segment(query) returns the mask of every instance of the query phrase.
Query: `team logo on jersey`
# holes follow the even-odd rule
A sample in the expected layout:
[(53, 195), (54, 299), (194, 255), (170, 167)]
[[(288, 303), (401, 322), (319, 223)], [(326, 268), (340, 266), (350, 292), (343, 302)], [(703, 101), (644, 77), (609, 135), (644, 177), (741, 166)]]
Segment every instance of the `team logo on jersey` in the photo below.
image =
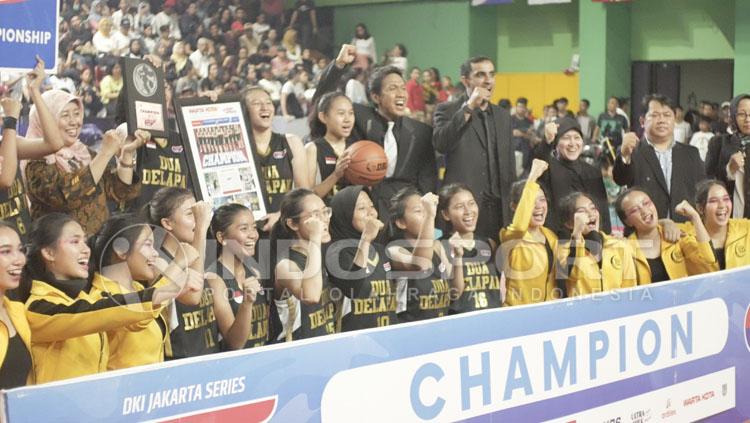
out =
[(276, 159), (281, 159), (285, 158), (287, 153), (286, 149), (284, 149), (280, 151), (275, 151), (273, 154), (273, 158)]
[(491, 250), (487, 249), (481, 249), (479, 252), (480, 256), (486, 257), (490, 257), (491, 255)]
[(386, 272), (391, 271), (391, 266), (390, 262), (384, 262), (383, 265), (383, 267)]
[(242, 290), (236, 289), (238, 290), (233, 290), (233, 299), (235, 303), (240, 304), (243, 302), (244, 298), (244, 296)]
[(326, 156), (325, 159), (325, 163), (328, 165), (335, 165), (337, 161), (337, 158), (334, 156)]
[(139, 63), (133, 70), (133, 82), (136, 89), (139, 94), (144, 97), (151, 97), (156, 93), (158, 85), (157, 75), (154, 69), (150, 66), (144, 63)]
[(617, 256), (612, 256), (610, 260), (611, 264), (614, 269), (619, 269), (622, 267), (622, 263), (621, 259)]
[(681, 251), (677, 250), (673, 250), (675, 251), (672, 251), (671, 256), (672, 260), (677, 263), (680, 263), (684, 261), (684, 257)]
[(745, 245), (739, 244), (737, 244), (737, 246), (735, 248), (736, 255), (739, 257), (744, 257), (744, 256), (746, 253), (746, 249)]
[(746, 311), (745, 320), (745, 332), (744, 330), (745, 336), (746, 346), (750, 352), (750, 305), (748, 305), (748, 307)]
[(178, 154), (182, 153), (184, 150), (183, 146), (179, 145), (180, 146), (175, 145), (177, 146), (172, 146), (171, 149), (173, 153)]

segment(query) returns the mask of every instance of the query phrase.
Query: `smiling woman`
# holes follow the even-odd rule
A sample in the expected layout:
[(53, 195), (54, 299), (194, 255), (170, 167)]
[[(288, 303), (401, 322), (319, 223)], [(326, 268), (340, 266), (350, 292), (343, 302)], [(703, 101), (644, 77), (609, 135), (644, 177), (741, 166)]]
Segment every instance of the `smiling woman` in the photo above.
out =
[[(30, 161), (25, 168), (25, 173), (31, 207), (31, 216), (35, 219), (52, 212), (70, 213), (82, 226), (86, 234), (91, 235), (97, 232), (109, 216), (107, 201), (123, 202), (136, 198), (140, 190), (140, 181), (133, 171), (135, 167), (135, 152), (148, 139), (148, 134), (137, 130), (135, 139), (123, 139), (112, 130), (105, 134), (101, 149), (98, 154), (92, 152), (78, 139), (83, 121), (83, 106), (79, 98), (60, 90), (49, 90), (42, 95), (43, 100), (57, 120), (58, 129), (62, 135), (64, 147), (54, 154), (50, 154), (43, 159)], [(34, 137), (44, 136), (36, 108), (32, 108), (30, 115), (30, 127), (27, 135)], [(117, 167), (110, 164), (111, 157), (117, 157)]]

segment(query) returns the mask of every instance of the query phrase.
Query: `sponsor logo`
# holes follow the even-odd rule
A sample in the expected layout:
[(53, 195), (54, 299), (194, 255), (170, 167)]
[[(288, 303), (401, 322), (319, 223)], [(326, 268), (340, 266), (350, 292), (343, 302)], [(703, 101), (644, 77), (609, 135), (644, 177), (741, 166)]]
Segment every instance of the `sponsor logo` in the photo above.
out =
[(173, 153), (179, 154), (183, 152), (184, 150), (183, 146), (179, 145), (181, 146), (172, 146), (171, 149)]
[(613, 418), (611, 418), (603, 421), (603, 423), (622, 423), (622, 418), (618, 416), (619, 417)]
[(714, 390), (710, 390), (698, 395), (694, 395), (688, 398), (683, 401), (683, 406), (687, 408), (700, 402), (708, 400), (715, 397), (715, 393)]
[(256, 422), (261, 423), (268, 422), (275, 413), (277, 404), (277, 396), (255, 400), (243, 403), (237, 403), (193, 414), (187, 414), (174, 416), (160, 421), (163, 423), (197, 423), (207, 421), (220, 421), (224, 423)]
[(390, 262), (385, 262), (383, 265), (383, 267), (386, 272), (391, 271), (391, 266)]
[(152, 118), (148, 118), (144, 120), (144, 124), (148, 127), (152, 127), (156, 123), (156, 119)]
[(643, 409), (635, 411), (630, 414), (630, 423), (645, 423), (651, 421), (651, 408), (647, 409)]
[(491, 250), (487, 249), (483, 249), (479, 251), (480, 256), (489, 257), (491, 256)]
[(668, 398), (665, 409), (661, 414), (661, 419), (664, 419), (675, 416), (677, 414), (676, 410), (672, 407), (672, 403), (670, 398), (669, 400)]
[(285, 158), (287, 153), (286, 149), (282, 149), (284, 150), (273, 152), (273, 158), (276, 159), (281, 159)]

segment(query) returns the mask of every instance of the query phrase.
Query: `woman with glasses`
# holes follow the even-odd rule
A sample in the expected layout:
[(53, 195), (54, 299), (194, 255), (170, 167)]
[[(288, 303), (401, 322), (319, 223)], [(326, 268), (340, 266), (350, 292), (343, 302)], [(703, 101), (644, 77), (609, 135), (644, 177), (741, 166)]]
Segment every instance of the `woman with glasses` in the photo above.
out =
[(715, 261), (709, 236), (698, 212), (685, 200), (677, 206), (676, 212), (688, 218), (695, 229), (695, 234), (687, 234), (674, 243), (665, 238), (664, 230), (660, 224), (656, 208), (647, 193), (637, 188), (632, 188), (622, 192), (616, 199), (615, 208), (619, 217), (633, 232), (629, 238), (634, 254), (638, 285), (646, 284), (676, 279), (702, 273)]
[(322, 245), (330, 241), (331, 237), (328, 229), (331, 211), (318, 196), (308, 189), (295, 189), (285, 195), (279, 207), (279, 218), (271, 232), (271, 252), (275, 255), (274, 282), (274, 300), (271, 324), (271, 340), (288, 342), (293, 340), (310, 338), (335, 333), (335, 305), (331, 298), (331, 288), (328, 275), (323, 260)]
[(750, 206), (746, 203), (747, 191), (750, 187), (750, 173), (746, 167), (746, 145), (750, 135), (750, 94), (742, 94), (735, 97), (730, 104), (731, 128), (733, 133), (717, 135), (709, 142), (705, 165), (707, 177), (715, 178), (725, 184), (729, 192), (734, 205), (732, 218), (750, 217)]
[(394, 281), (391, 276), (391, 263), (383, 245), (376, 241), (379, 233), (384, 225), (378, 218), (378, 213), (369, 195), (362, 185), (345, 187), (335, 195), (331, 201), (332, 212), (331, 233), (334, 243), (328, 248), (327, 259), (328, 270), (334, 283), (346, 298), (342, 308), (341, 331), (346, 331), (387, 326), (396, 323), (396, 290)]

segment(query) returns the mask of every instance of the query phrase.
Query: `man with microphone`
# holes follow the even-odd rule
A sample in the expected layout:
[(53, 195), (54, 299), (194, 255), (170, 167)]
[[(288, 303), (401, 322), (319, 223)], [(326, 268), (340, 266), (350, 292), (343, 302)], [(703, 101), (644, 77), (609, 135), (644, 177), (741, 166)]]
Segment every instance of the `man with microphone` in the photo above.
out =
[(512, 133), (511, 119), (508, 111), (489, 102), (495, 83), (495, 65), (488, 57), (480, 56), (468, 59), (460, 68), (461, 80), (466, 92), (456, 100), (437, 105), (434, 117), (433, 142), (436, 151), (445, 155), (445, 176), (443, 184), (462, 183), (468, 186), (473, 192), (479, 205), (479, 215), (476, 230), (478, 236), (497, 240), (500, 228), (510, 223), (512, 216), (510, 208), (510, 188), (515, 179), (515, 156), (511, 137)]

